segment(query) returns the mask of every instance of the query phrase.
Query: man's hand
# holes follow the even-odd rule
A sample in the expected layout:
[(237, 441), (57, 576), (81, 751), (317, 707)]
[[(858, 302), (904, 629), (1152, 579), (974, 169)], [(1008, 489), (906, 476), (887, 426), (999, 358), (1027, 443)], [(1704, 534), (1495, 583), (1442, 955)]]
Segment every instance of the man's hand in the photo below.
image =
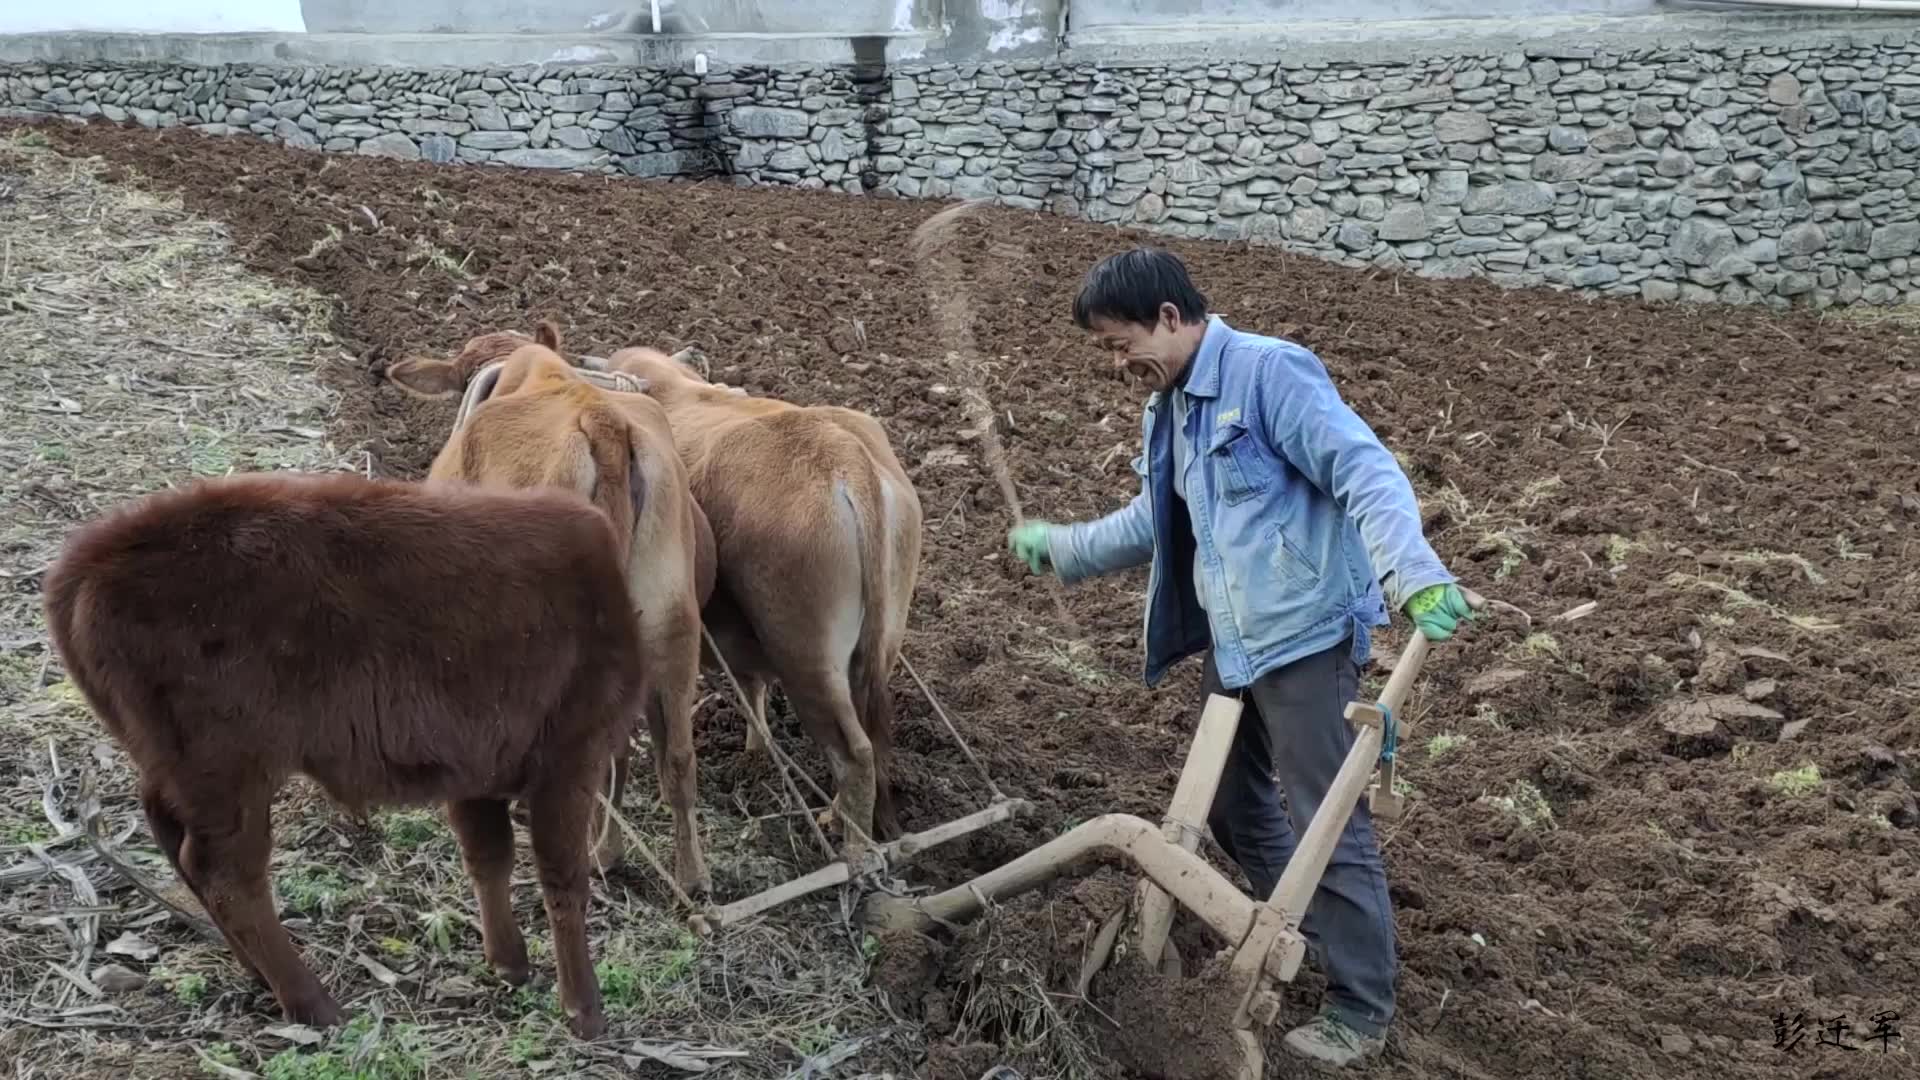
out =
[(1405, 612), (1420, 631), (1432, 642), (1444, 641), (1450, 638), (1462, 619), (1471, 620), (1474, 615), (1461, 590), (1454, 584), (1429, 586), (1414, 596), (1405, 607)]
[(1034, 574), (1044, 574), (1051, 569), (1049, 546), (1049, 535), (1052, 525), (1044, 521), (1028, 520), (1009, 530), (1008, 539), (1009, 549), (1015, 557), (1026, 563)]

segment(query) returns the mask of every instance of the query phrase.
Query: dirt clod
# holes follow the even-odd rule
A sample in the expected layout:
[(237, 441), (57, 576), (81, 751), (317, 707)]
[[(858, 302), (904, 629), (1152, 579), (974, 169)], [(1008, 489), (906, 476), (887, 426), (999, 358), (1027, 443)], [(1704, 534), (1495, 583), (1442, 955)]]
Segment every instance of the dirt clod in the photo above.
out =
[(1228, 960), (1213, 957), (1190, 979), (1172, 980), (1145, 969), (1136, 957), (1128, 956), (1100, 977), (1098, 991), (1114, 1024), (1099, 1029), (1110, 1052), (1142, 1076), (1156, 1080), (1234, 1080), (1244, 1058), (1228, 1023), (1239, 1003), (1239, 993), (1228, 971)]

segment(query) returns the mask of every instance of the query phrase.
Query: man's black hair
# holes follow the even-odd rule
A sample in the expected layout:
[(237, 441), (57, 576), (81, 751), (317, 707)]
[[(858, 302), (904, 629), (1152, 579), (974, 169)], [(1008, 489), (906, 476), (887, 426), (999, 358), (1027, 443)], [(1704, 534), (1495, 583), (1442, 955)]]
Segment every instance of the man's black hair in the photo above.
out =
[(1073, 305), (1073, 319), (1082, 330), (1091, 330), (1094, 317), (1151, 326), (1158, 322), (1160, 305), (1172, 302), (1185, 323), (1203, 322), (1207, 314), (1207, 300), (1192, 281), (1183, 262), (1171, 252), (1157, 247), (1140, 247), (1103, 258), (1089, 271)]

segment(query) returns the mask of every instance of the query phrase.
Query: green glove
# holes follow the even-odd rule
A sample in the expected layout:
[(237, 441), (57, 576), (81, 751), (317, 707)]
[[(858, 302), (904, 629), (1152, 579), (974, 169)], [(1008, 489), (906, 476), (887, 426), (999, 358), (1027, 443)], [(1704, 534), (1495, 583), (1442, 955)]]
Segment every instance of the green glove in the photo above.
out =
[(1429, 641), (1440, 642), (1450, 638), (1461, 620), (1470, 620), (1475, 617), (1460, 589), (1452, 584), (1431, 586), (1417, 593), (1406, 605), (1405, 612)]
[(1044, 521), (1028, 520), (1014, 527), (1008, 533), (1009, 549), (1015, 557), (1026, 563), (1034, 574), (1044, 574), (1051, 569), (1049, 538), (1052, 524)]

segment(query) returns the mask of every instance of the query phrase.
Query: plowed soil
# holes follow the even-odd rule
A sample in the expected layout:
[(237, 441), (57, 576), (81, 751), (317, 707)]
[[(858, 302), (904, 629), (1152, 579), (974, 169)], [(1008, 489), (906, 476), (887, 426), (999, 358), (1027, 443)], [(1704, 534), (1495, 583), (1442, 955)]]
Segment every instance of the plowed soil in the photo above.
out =
[[(1408, 719), (1409, 816), (1383, 830), (1403, 957), (1399, 1019), (1377, 1077), (1913, 1076), (1912, 1035), (1872, 1042), (1875, 1013), (1911, 1030), (1920, 963), (1915, 752), (1920, 742), (1920, 375), (1911, 323), (1859, 316), (1668, 309), (1332, 267), (1269, 249), (1174, 242), (1230, 323), (1305, 343), (1410, 471), (1441, 557), (1500, 607), (1462, 638), (1435, 649)], [(1080, 663), (1045, 584), (1003, 553), (1010, 512), (990, 477), (906, 240), (939, 205), (702, 184), (653, 184), (313, 154), (250, 141), (98, 127), (43, 129), (74, 152), (100, 154), (231, 227), (251, 266), (334, 294), (353, 357), (334, 373), (349, 396), (335, 435), (366, 445), (379, 472), (419, 477), (447, 432), (453, 404), (411, 402), (378, 373), (407, 351), (448, 352), (473, 334), (557, 318), (572, 352), (697, 344), (721, 381), (797, 402), (854, 405), (884, 422), (927, 508), (927, 556), (906, 650), (1007, 793), (1034, 801), (1036, 814), (955, 846), (913, 873), (945, 883), (1000, 863), (1078, 821), (1111, 811), (1159, 818), (1198, 712), (1196, 662), (1151, 693), (1139, 681), (1143, 571), (1069, 590), (1066, 603), (1098, 659)], [(1070, 325), (1069, 299), (1086, 266), (1140, 237), (1040, 214), (993, 210), (958, 233), (988, 382), (1026, 514), (1060, 521), (1101, 515), (1131, 496), (1139, 398)], [(985, 805), (986, 790), (908, 678), (896, 679), (902, 821), (918, 829)], [(1002, 932), (1066, 995), (1095, 910), (1071, 880), (1006, 907)], [(936, 1038), (964, 1005), (966, 940), (901, 960), (900, 999)], [(701, 734), (703, 801), (714, 802), (748, 769), (740, 718), (712, 703)], [(1269, 1075), (1294, 1075), (1277, 1034), (1311, 1014), (1318, 984), (1309, 964), (1270, 1043)], [(937, 1047), (927, 1073), (976, 1078), (995, 1058), (958, 1045)], [(1190, 971), (1220, 946), (1183, 928)], [(1776, 1015), (1805, 1025), (1793, 1050), (1776, 1047)], [(1201, 1022), (1184, 1013), (1165, 1037), (1197, 1040)], [(1406, 625), (1398, 619), (1378, 655), (1397, 653)]]

